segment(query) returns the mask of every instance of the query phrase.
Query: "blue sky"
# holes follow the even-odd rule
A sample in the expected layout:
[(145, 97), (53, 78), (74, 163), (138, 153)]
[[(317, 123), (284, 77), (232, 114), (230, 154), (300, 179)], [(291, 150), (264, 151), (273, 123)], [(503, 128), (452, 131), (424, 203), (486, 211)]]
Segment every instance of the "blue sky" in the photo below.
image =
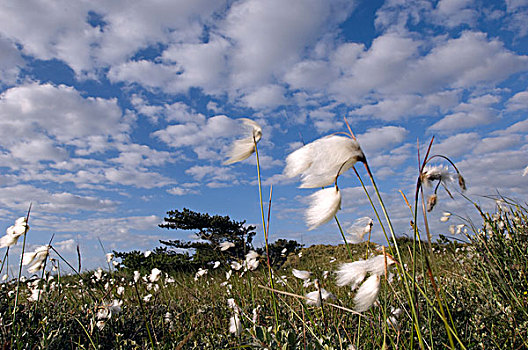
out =
[[(231, 166), (222, 166), (231, 142), (240, 136), (237, 118), (248, 117), (263, 125), (263, 137), (259, 144), (265, 197), (273, 183), (273, 204), (270, 239), (289, 238), (306, 243), (340, 243), (340, 235), (332, 222), (308, 233), (303, 217), (311, 190), (297, 188), (298, 180), (281, 177), (285, 157), (303, 143), (344, 129), (343, 116), (348, 119), (375, 173), (399, 234), (408, 234), (410, 218), (398, 190), (411, 197), (417, 174), (416, 140), (423, 144), (435, 136), (433, 151), (453, 158), (466, 178), (470, 197), (490, 208), (494, 204), (481, 196), (503, 194), (526, 201), (528, 178), (521, 175), (527, 165), (528, 99), (528, 0), (486, 1), (454, 0), (428, 1), (252, 0), (236, 1), (201, 0), (189, 1), (1, 1), (0, 7), (0, 221), (6, 229), (33, 204), (28, 247), (46, 243), (54, 232), (55, 246), (71, 259), (79, 242), (87, 268), (104, 264), (99, 238), (107, 250), (153, 249), (160, 239), (187, 239), (190, 233), (157, 229), (167, 210), (187, 207), (197, 211), (226, 215), (258, 225), (257, 243), (262, 242), (254, 157)], [(356, 178), (350, 172), (339, 181), (344, 196), (339, 218), (345, 224), (365, 215), (374, 216)], [(463, 200), (452, 200), (443, 192), (431, 217), (435, 234), (446, 233), (448, 225), (438, 220), (444, 210), (475, 217), (471, 206)], [(383, 241), (378, 225), (374, 225), (374, 240)]]

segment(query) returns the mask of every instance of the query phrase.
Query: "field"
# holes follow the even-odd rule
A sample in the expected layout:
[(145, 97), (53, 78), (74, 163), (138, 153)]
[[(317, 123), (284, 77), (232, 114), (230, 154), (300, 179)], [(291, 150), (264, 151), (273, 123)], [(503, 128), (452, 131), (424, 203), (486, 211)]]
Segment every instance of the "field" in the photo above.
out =
[[(257, 348), (278, 349), (408, 349), (415, 348), (520, 349), (528, 347), (528, 282), (527, 278), (528, 242), (528, 223), (525, 208), (512, 205), (491, 215), (483, 213), (484, 225), (467, 234), (471, 241), (467, 244), (448, 242), (432, 244), (430, 252), (427, 241), (397, 240), (402, 259), (393, 264), (384, 262), (384, 272), (379, 276), (380, 288), (374, 297), (376, 301), (364, 312), (355, 312), (355, 292), (348, 286), (336, 286), (336, 272), (343, 262), (359, 261), (367, 256), (389, 254), (389, 248), (366, 243), (332, 246), (317, 245), (294, 252), (284, 252), (287, 261), (273, 272), (273, 293), (269, 287), (269, 274), (264, 257), (251, 257), (253, 265), (241, 261), (239, 271), (226, 264), (195, 273), (146, 271), (138, 272), (115, 270), (110, 262), (107, 269), (66, 276), (52, 267), (65, 266), (64, 262), (48, 262), (43, 278), (22, 279), (17, 294), (17, 279), (2, 284), (0, 291), (0, 335), (3, 348), (98, 349), (133, 349), (138, 348), (181, 349)], [(293, 276), (292, 269), (312, 272), (305, 280)], [(13, 309), (18, 294), (16, 316)]]

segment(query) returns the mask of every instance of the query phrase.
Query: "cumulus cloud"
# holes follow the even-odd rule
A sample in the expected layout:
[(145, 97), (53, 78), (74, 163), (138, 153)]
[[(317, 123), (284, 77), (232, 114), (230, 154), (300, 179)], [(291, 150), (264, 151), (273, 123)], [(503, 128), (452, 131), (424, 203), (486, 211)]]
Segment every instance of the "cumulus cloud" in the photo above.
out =
[(368, 153), (374, 153), (385, 150), (400, 144), (404, 141), (408, 133), (408, 132), (404, 127), (398, 126), (384, 126), (384, 127), (368, 129), (366, 133), (357, 136), (359, 142), (363, 150)]
[(497, 120), (498, 116), (498, 112), (494, 107), (501, 99), (497, 96), (488, 94), (482, 96), (471, 98), (469, 101), (462, 103), (453, 109), (453, 113), (447, 115), (439, 121), (430, 126), (428, 130), (445, 131), (460, 130), (489, 124)]
[(284, 74), (287, 68), (297, 62), (304, 48), (314, 44), (319, 39), (321, 30), (334, 26), (344, 20), (353, 8), (353, 2), (345, 1), (322, 1), (318, 0), (300, 1), (296, 0), (285, 2), (278, 0), (266, 1), (248, 0), (236, 3), (230, 8), (225, 20), (220, 27), (220, 31), (232, 40), (234, 45), (231, 57), (231, 65), (233, 69), (231, 76), (231, 83), (234, 88), (241, 88), (254, 85), (264, 85), (271, 82), (271, 77)]
[(114, 201), (106, 199), (102, 199), (92, 196), (86, 196), (65, 192), (51, 192), (44, 189), (29, 185), (17, 185), (0, 188), (0, 202), (4, 207), (13, 209), (22, 210), (27, 209), (29, 203), (33, 203), (33, 209), (40, 212), (55, 213), (67, 212), (71, 213), (75, 213), (79, 211), (112, 211), (117, 207), (118, 203)]
[(435, 115), (446, 112), (458, 105), (460, 97), (460, 91), (454, 90), (449, 90), (423, 96), (421, 95), (396, 95), (381, 99), (377, 103), (364, 105), (350, 112), (355, 115), (371, 116), (381, 120), (390, 121), (397, 120), (401, 118), (406, 118), (427, 115)]
[(195, 40), (202, 34), (202, 23), (208, 20), (215, 11), (226, 6), (222, 1), (200, 0), (190, 2), (184, 1), (159, 1), (154, 4), (149, 4), (137, 1), (105, 1), (77, 2), (61, 1), (52, 5), (34, 1), (21, 4), (15, 1), (4, 1), (0, 6), (0, 33), (21, 45), (25, 54), (41, 59), (47, 60), (55, 58), (65, 62), (80, 76), (86, 75), (92, 76), (96, 68), (117, 65), (123, 63), (140, 49), (162, 42), (169, 42), (173, 40), (172, 36), (180, 39)]
[(528, 91), (522, 91), (517, 93), (509, 99), (506, 103), (506, 110), (511, 112), (513, 111), (524, 110), (528, 110)]
[(11, 84), (15, 82), (18, 75), (21, 67), (25, 65), (23, 60), (19, 52), (13, 43), (7, 40), (0, 35), (0, 85), (7, 84)]
[(450, 157), (457, 157), (466, 154), (475, 148), (479, 142), (481, 136), (474, 132), (469, 133), (462, 133), (450, 136), (438, 142), (433, 145), (433, 150), (434, 154), (439, 154), (444, 155)]
[(284, 95), (286, 91), (283, 87), (276, 85), (265, 85), (246, 95), (242, 99), (243, 103), (249, 107), (256, 109), (262, 109), (273, 108), (282, 105), (286, 104), (286, 99)]
[(470, 26), (474, 26), (479, 16), (479, 12), (474, 8), (471, 7), (475, 6), (471, 0), (440, 0), (431, 14), (434, 22), (444, 25), (450, 28), (465, 24)]
[(37, 135), (41, 135), (43, 130), (58, 142), (68, 144), (72, 144), (75, 140), (93, 135), (101, 135), (109, 137), (114, 133), (127, 130), (128, 126), (122, 123), (122, 113), (115, 99), (106, 99), (95, 97), (82, 97), (80, 93), (72, 87), (61, 85), (31, 83), (7, 89), (0, 96), (0, 143), (5, 146), (26, 138), (33, 138)]

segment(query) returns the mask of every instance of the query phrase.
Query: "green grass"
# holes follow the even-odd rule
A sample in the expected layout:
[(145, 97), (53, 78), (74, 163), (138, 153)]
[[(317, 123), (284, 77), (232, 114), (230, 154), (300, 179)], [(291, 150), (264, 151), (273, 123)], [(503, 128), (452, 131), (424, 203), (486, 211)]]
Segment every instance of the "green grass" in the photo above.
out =
[[(481, 349), (501, 348), (520, 349), (528, 347), (528, 284), (527, 280), (528, 252), (528, 226), (525, 209), (518, 206), (507, 212), (500, 211), (494, 215), (483, 213), (485, 230), (470, 235), (471, 241), (467, 244), (448, 243), (433, 244), (434, 276), (436, 287), (442, 293), (436, 293), (424, 259), (425, 250), (415, 255), (416, 275), (416, 307), (419, 319), (413, 321), (402, 279), (394, 267), (382, 282), (378, 302), (360, 316), (342, 308), (353, 309), (354, 292), (347, 287), (336, 287), (333, 273), (341, 263), (350, 261), (346, 247), (318, 245), (302, 249), (302, 257), (291, 253), (285, 264), (274, 273), (279, 327), (276, 327), (272, 300), (269, 291), (259, 286), (268, 286), (268, 272), (263, 258), (257, 271), (234, 272), (227, 285), (225, 273), (230, 267), (222, 266), (195, 280), (193, 273), (173, 273), (169, 279), (164, 275), (156, 284), (138, 280), (136, 293), (132, 274), (123, 271), (107, 272), (99, 281), (90, 273), (84, 273), (81, 278), (77, 276), (61, 276), (40, 285), (46, 290), (38, 303), (28, 301), (27, 283), (22, 283), (16, 323), (10, 324), (14, 303), (16, 282), (4, 283), (0, 289), (0, 338), (2, 347), (24, 349), (33, 348), (65, 349), (70, 348), (127, 349), (144, 348), (177, 349), (261, 348), (276, 349), (351, 349), (358, 344), (360, 349), (410, 349), (419, 345), (414, 324), (419, 321), (424, 347), (442, 349), (450, 347), (444, 320), (436, 306), (439, 297), (448, 316), (448, 324), (453, 326), (456, 348)], [(302, 281), (292, 276), (292, 268), (311, 271), (325, 289), (335, 294), (337, 301), (330, 301), (342, 309), (323, 302), (322, 307), (308, 306), (300, 296), (315, 290), (314, 286), (305, 288)], [(101, 330), (97, 326), (98, 307), (115, 299), (123, 301), (121, 313), (112, 315)], [(234, 314), (226, 301), (232, 297), (240, 309), (239, 314), (243, 329), (239, 336), (229, 333), (229, 320)], [(407, 272), (411, 265), (412, 240), (399, 238), (398, 243)], [(364, 257), (368, 243), (350, 245), (354, 260)], [(404, 310), (397, 320), (398, 327), (386, 323), (392, 309)], [(141, 299), (148, 294), (153, 294), (149, 302)], [(116, 294), (120, 286), (125, 288), (123, 295)], [(279, 281), (280, 276), (286, 276), (285, 283)], [(368, 250), (376, 252), (374, 243)]]

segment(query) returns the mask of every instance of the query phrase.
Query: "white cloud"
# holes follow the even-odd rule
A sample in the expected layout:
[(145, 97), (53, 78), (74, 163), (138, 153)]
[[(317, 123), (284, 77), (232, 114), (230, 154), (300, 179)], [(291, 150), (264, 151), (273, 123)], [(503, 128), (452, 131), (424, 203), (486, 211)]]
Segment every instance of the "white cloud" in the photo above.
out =
[(285, 2), (278, 0), (266, 1), (248, 0), (236, 3), (231, 7), (224, 22), (220, 28), (221, 32), (232, 40), (234, 44), (230, 63), (233, 70), (231, 77), (231, 85), (239, 88), (270, 83), (273, 76), (283, 75), (287, 69), (298, 61), (304, 48), (314, 44), (319, 38), (321, 31), (337, 24), (345, 19), (353, 8), (353, 2), (345, 1), (328, 1), (312, 0), (306, 1), (294, 0)]
[[(359, 53), (354, 54), (347, 68), (339, 79), (330, 84), (329, 90), (341, 101), (349, 103), (357, 103), (369, 95), (377, 99), (386, 96), (410, 94), (417, 95), (432, 94), (452, 89), (472, 88), (481, 84), (497, 84), (515, 73), (528, 70), (528, 56), (520, 55), (508, 50), (498, 38), (488, 39), (486, 33), (466, 31), (457, 38), (438, 37), (425, 41), (407, 33), (401, 34), (393, 32), (386, 33), (375, 38), (370, 48)], [(409, 105), (409, 101), (400, 101), (404, 105)]]
[(423, 96), (417, 95), (400, 95), (392, 96), (387, 98), (381, 99), (375, 104), (364, 105), (352, 111), (351, 114), (359, 115), (372, 116), (379, 119), (388, 121), (397, 120), (401, 118), (425, 115), (436, 115), (439, 113), (444, 113), (458, 104), (460, 92), (456, 90), (450, 90)]
[(148, 188), (162, 187), (174, 183), (175, 181), (157, 173), (143, 169), (123, 167), (124, 168), (110, 168), (104, 169), (104, 175), (107, 180), (114, 183), (141, 188)]
[(473, 151), (475, 153), (484, 154), (492, 152), (502, 151), (507, 149), (511, 149), (512, 147), (524, 145), (525, 141), (523, 136), (514, 134), (511, 134), (506, 136), (490, 137), (482, 138), (478, 144)]
[(216, 34), (212, 34), (207, 43), (188, 43), (174, 44), (164, 51), (162, 57), (164, 61), (175, 64), (179, 67), (178, 75), (172, 77), (171, 83), (168, 87), (168, 91), (185, 91), (191, 87), (202, 87), (206, 92), (215, 94), (222, 92), (225, 87), (228, 76), (228, 71), (227, 52), (230, 46), (229, 41)]
[[(80, 76), (87, 74), (93, 77), (93, 70), (99, 67), (105, 67), (123, 63), (140, 49), (159, 43), (166, 43), (176, 40), (196, 40), (202, 34), (202, 26), (216, 10), (225, 7), (224, 2), (211, 0), (183, 1), (166, 0), (148, 4), (141, 1), (111, 1), (72, 2), (64, 0), (51, 4), (34, 1), (22, 3), (15, 1), (4, 1), (0, 6), (0, 33), (23, 46), (24, 53), (45, 60), (56, 58), (65, 62)], [(89, 23), (90, 17), (97, 19), (94, 23)]]
[(91, 69), (93, 64), (90, 54), (91, 48), (101, 34), (100, 28), (90, 26), (85, 20), (89, 11), (86, 3), (63, 1), (51, 3), (32, 1), (22, 3), (17, 1), (2, 1), (0, 5), (0, 32), (6, 37), (20, 44), (24, 54), (45, 60), (56, 58), (65, 62), (78, 73)]
[(170, 125), (164, 129), (154, 132), (153, 135), (172, 147), (191, 146), (199, 145), (205, 142), (210, 142), (215, 139), (222, 137), (233, 136), (239, 128), (238, 122), (224, 115), (210, 117), (204, 124), (191, 123)]
[(430, 51), (425, 57), (421, 58), (411, 65), (410, 70), (406, 72), (405, 79), (398, 82), (394, 87), (416, 92), (431, 91), (437, 90), (443, 87), (469, 87), (481, 83), (498, 83), (514, 73), (528, 69), (528, 56), (518, 55), (504, 48), (504, 44), (496, 38), (490, 40), (485, 33), (465, 31), (457, 38), (451, 39), (441, 42)]
[(69, 239), (65, 240), (56, 242), (52, 242), (53, 247), (57, 249), (61, 254), (61, 255), (65, 253), (65, 252), (70, 253), (72, 253), (76, 251), (77, 244), (74, 239)]
[(446, 131), (465, 129), (489, 124), (497, 120), (498, 116), (498, 111), (493, 106), (500, 102), (499, 97), (488, 94), (470, 99), (468, 102), (462, 103), (453, 109), (453, 113), (446, 116), (442, 119), (429, 127), (429, 130)]
[(113, 66), (109, 71), (107, 75), (110, 81), (115, 82), (124, 81), (130, 83), (138, 83), (147, 87), (165, 87), (172, 81), (179, 71), (179, 67), (175, 66), (169, 66), (146, 60), (141, 60), (137, 61), (130, 61)]
[(440, 0), (437, 4), (435, 9), (432, 13), (433, 21), (451, 28), (464, 24), (474, 26), (479, 16), (478, 11), (470, 7), (474, 5), (472, 0)]
[(331, 86), (330, 90), (339, 97), (342, 101), (352, 101), (368, 93), (372, 90), (378, 90), (383, 91), (388, 90), (402, 78), (402, 76), (408, 69), (409, 64), (418, 56), (418, 50), (420, 43), (410, 38), (393, 33), (389, 33), (376, 37), (368, 50), (361, 53), (358, 59), (356, 59), (349, 69), (349, 73), (346, 73)]
[(434, 143), (432, 150), (433, 154), (438, 154), (443, 155), (449, 157), (457, 157), (466, 154), (475, 148), (479, 142), (481, 136), (474, 132), (469, 133), (462, 133), (450, 136), (443, 140), (439, 143)]
[(33, 203), (33, 210), (38, 212), (57, 213), (65, 212), (74, 213), (81, 211), (102, 211), (106, 212), (115, 210), (118, 204), (117, 202), (106, 199), (101, 199), (91, 196), (85, 196), (64, 192), (51, 192), (47, 190), (29, 185), (17, 185), (13, 186), (0, 188), (0, 203), (5, 207), (20, 210), (27, 210), (29, 203)]
[(265, 85), (246, 95), (242, 99), (243, 103), (247, 106), (254, 109), (261, 109), (274, 108), (287, 103), (284, 95), (286, 91), (282, 86), (274, 85)]
[(109, 137), (116, 132), (128, 130), (128, 126), (122, 123), (122, 113), (115, 99), (107, 99), (91, 97), (84, 98), (74, 88), (62, 85), (31, 83), (11, 88), (5, 91), (0, 95), (0, 144), (5, 145), (13, 144), (23, 139), (31, 139), (45, 131), (50, 136), (54, 137), (57, 142), (69, 144), (77, 139), (95, 135), (103, 135)]
[(166, 192), (173, 195), (180, 196), (191, 194), (199, 194), (199, 190), (195, 189), (201, 185), (198, 183), (185, 183), (180, 186), (173, 187), (167, 190)]
[(334, 71), (333, 71), (328, 62), (317, 60), (306, 60), (296, 63), (284, 76), (284, 80), (289, 84), (292, 89), (299, 89), (318, 90), (324, 88), (339, 75)]
[(21, 67), (24, 66), (24, 62), (20, 54), (14, 45), (9, 41), (5, 39), (0, 35), (0, 86), (4, 84), (11, 84), (15, 82), (18, 75)]
[(238, 182), (236, 175), (227, 167), (221, 167), (206, 165), (197, 165), (191, 167), (185, 171), (185, 173), (192, 176), (195, 180), (200, 181), (204, 181), (216, 183), (226, 183), (237, 184)]
[(528, 91), (522, 91), (517, 93), (509, 99), (506, 103), (506, 110), (511, 112), (512, 111), (524, 110), (528, 110)]
[(408, 132), (404, 127), (398, 126), (386, 126), (378, 128), (370, 128), (363, 134), (357, 136), (358, 141), (364, 151), (371, 154), (382, 151), (400, 144), (404, 141), (408, 133)]

